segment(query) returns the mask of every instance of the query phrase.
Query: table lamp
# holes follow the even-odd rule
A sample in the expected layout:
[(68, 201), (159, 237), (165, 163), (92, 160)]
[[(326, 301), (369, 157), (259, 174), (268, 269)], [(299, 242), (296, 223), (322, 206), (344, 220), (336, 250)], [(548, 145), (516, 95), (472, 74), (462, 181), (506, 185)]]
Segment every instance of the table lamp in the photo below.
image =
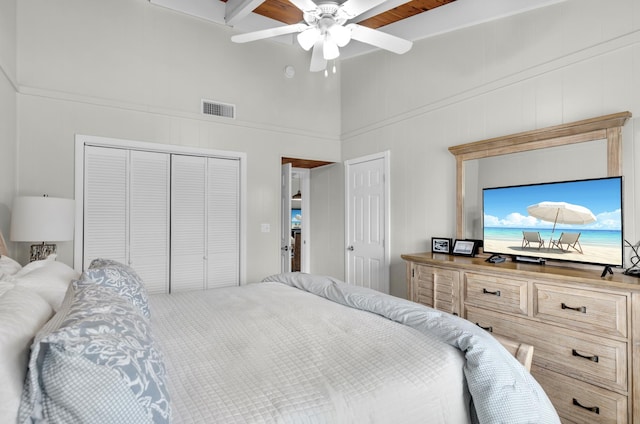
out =
[(47, 242), (73, 241), (74, 233), (75, 201), (70, 199), (50, 197), (46, 196), (33, 196), (17, 197), (14, 201), (12, 213), (10, 232), (10, 240), (18, 242), (43, 242), (31, 246), (30, 261), (45, 259), (48, 256), (57, 252), (57, 246), (53, 244), (47, 244)]

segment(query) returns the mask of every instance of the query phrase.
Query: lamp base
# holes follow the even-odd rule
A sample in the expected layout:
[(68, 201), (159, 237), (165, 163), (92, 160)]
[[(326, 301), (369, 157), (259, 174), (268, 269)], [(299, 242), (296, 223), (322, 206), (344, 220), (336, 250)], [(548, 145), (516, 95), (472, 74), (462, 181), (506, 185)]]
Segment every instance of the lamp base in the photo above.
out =
[(30, 256), (30, 261), (33, 262), (33, 261), (46, 259), (49, 255), (57, 253), (57, 248), (56, 244), (47, 244), (43, 243), (41, 244), (37, 244), (31, 245)]

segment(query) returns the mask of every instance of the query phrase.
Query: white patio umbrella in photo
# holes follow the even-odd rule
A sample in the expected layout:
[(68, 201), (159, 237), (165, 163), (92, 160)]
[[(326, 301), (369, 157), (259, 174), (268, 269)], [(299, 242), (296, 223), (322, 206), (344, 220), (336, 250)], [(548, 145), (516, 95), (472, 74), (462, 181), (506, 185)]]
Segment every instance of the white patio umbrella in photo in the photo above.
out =
[(587, 208), (583, 206), (571, 204), (566, 202), (559, 202), (545, 201), (527, 207), (527, 211), (529, 215), (547, 222), (553, 222), (552, 237), (558, 223), (565, 224), (588, 224), (596, 221), (595, 215)]

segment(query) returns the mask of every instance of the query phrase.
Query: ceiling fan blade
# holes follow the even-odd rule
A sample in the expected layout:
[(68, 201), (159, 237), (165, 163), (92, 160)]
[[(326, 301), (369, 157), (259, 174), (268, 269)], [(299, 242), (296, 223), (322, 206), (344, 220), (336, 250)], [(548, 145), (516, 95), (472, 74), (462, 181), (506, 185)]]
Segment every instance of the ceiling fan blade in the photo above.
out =
[(350, 24), (345, 27), (351, 29), (351, 38), (398, 54), (403, 54), (410, 50), (412, 46), (412, 42), (395, 36), (381, 31), (372, 29), (356, 24)]
[(313, 48), (310, 66), (310, 72), (317, 72), (326, 69), (327, 62), (324, 58), (323, 53), (323, 41), (321, 37), (315, 44)]
[(348, 0), (340, 6), (341, 11), (349, 18), (347, 19), (352, 19), (361, 14), (385, 2), (387, 0)]
[(302, 11), (305, 12), (312, 12), (316, 10), (317, 9), (317, 5), (311, 0), (289, 0), (292, 4)]
[(289, 25), (278, 27), (257, 31), (242, 34), (238, 34), (231, 37), (231, 41), (238, 43), (244, 43), (258, 40), (268, 38), (289, 34), (297, 32), (302, 32), (309, 27), (305, 24), (292, 24), (294, 25)]

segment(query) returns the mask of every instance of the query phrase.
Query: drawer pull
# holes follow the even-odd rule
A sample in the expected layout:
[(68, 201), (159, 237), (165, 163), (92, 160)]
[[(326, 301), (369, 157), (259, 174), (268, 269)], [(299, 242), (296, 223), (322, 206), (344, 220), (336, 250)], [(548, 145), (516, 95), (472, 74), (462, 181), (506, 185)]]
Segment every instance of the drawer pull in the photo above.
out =
[(587, 410), (594, 413), (599, 414), (599, 407), (595, 406), (593, 407), (589, 407), (581, 405), (574, 397), (573, 399), (573, 405), (574, 405)]
[(586, 306), (574, 307), (567, 306), (565, 303), (561, 303), (561, 308), (564, 309), (568, 309), (576, 311), (583, 313), (586, 313)]
[(582, 358), (587, 359), (593, 362), (599, 362), (599, 357), (596, 355), (590, 356), (586, 356), (581, 354), (576, 351), (576, 349), (572, 349), (572, 355), (578, 357)]
[(483, 294), (489, 294), (494, 295), (500, 297), (501, 295), (501, 294), (500, 290), (492, 291), (490, 291), (485, 288), (483, 288)]
[(482, 329), (487, 331), (491, 333), (493, 331), (493, 327), (491, 326), (484, 327), (480, 325), (480, 324), (476, 322), (476, 325)]

